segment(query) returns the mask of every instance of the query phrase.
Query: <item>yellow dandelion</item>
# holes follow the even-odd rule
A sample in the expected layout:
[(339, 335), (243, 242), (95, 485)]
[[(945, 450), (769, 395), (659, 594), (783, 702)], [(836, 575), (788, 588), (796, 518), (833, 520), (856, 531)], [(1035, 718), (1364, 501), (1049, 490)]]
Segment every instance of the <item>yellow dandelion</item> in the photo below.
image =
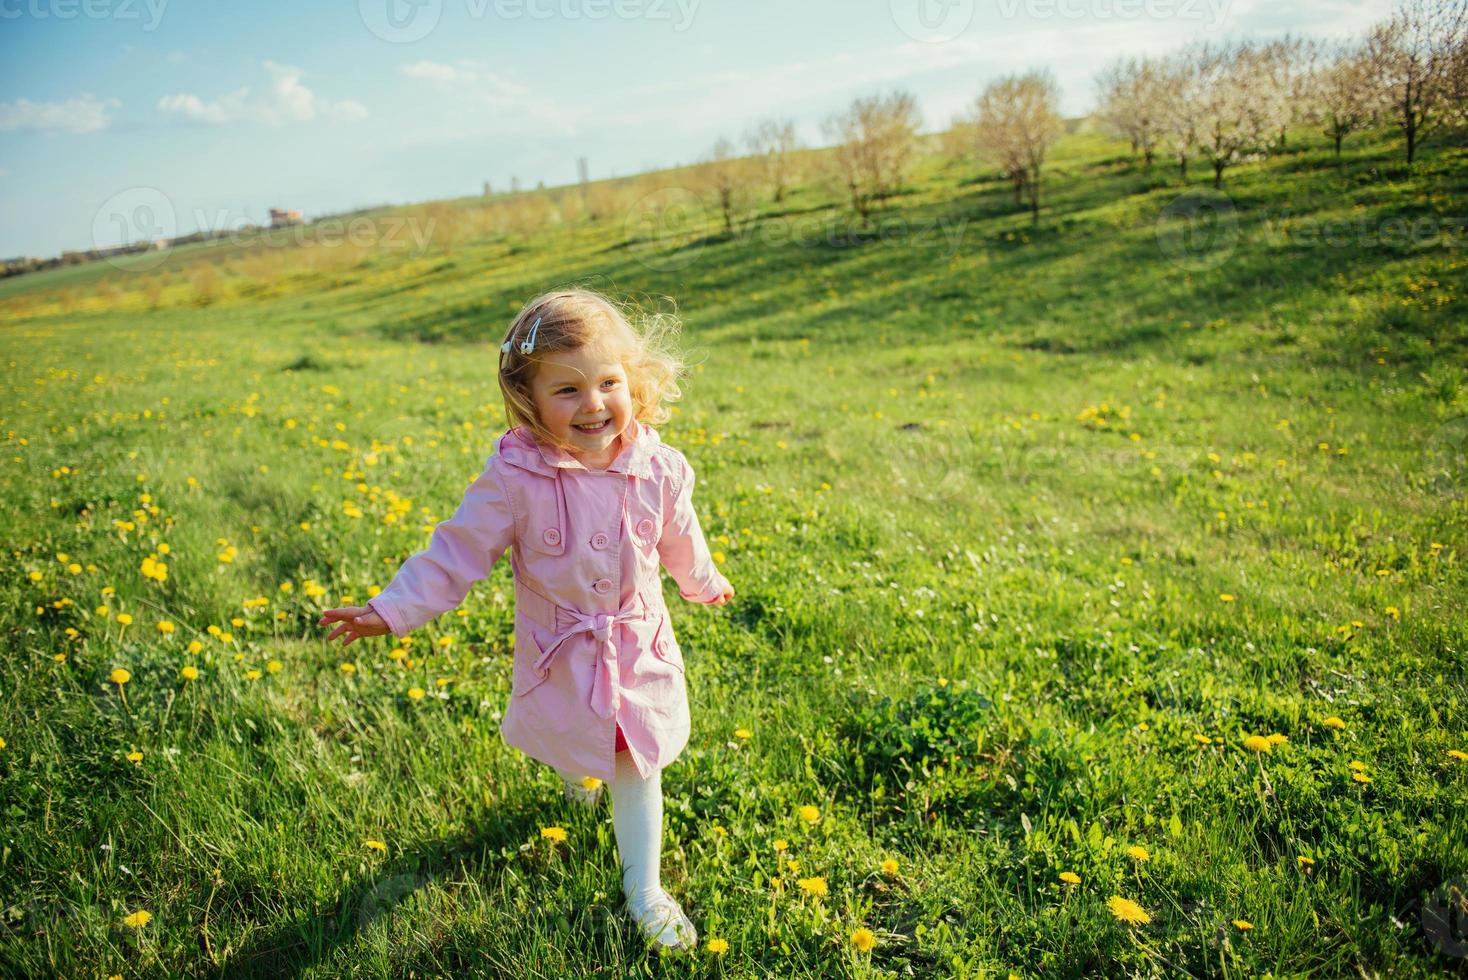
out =
[(245, 674), (246, 678), (250, 680), (258, 680), (263, 676), (263, 672), (258, 669), (248, 669)]
[(1355, 771), (1364, 771), (1367, 767), (1365, 763), (1359, 760), (1353, 760), (1348, 764), (1348, 768)]
[(540, 834), (542, 838), (550, 839), (555, 842), (564, 842), (567, 838), (567, 832), (562, 828), (558, 826), (549, 826), (541, 829)]
[(125, 684), (131, 679), (131, 675), (129, 671), (123, 668), (117, 668), (110, 672), (109, 678), (112, 682), (120, 686)]
[(410, 688), (407, 693), (409, 698), (416, 701), (424, 697), (425, 693), (424, 689), (415, 686)]
[(778, 852), (784, 852), (789, 846), (787, 841), (783, 839), (776, 839), (773, 843), (774, 849)]
[(184, 681), (192, 681), (197, 679), (199, 675), (198, 669), (192, 665), (187, 665), (180, 670), (180, 675)]
[(171, 621), (163, 620), (157, 622), (156, 627), (159, 632), (166, 635), (174, 632), (176, 627)]
[(1213, 740), (1208, 736), (1201, 734), (1194, 734), (1193, 737), (1199, 744), (1206, 745), (1211, 744)]
[(1244, 747), (1249, 750), (1256, 753), (1267, 753), (1272, 751), (1272, 744), (1269, 739), (1263, 736), (1255, 735), (1250, 735), (1244, 738), (1243, 743)]
[(1363, 772), (1356, 771), (1352, 773), (1352, 779), (1359, 783), (1366, 784), (1372, 782), (1371, 777)]
[(816, 897), (825, 897), (828, 893), (828, 886), (826, 878), (823, 877), (799, 878), (797, 883), (801, 890)]
[(135, 750), (128, 753), (126, 757), (130, 762), (139, 763), (143, 760), (143, 753), (139, 751)]
[(1322, 724), (1330, 728), (1339, 730), (1346, 727), (1344, 720), (1336, 716), (1329, 716), (1323, 720)]
[(876, 944), (875, 934), (868, 928), (862, 927), (853, 931), (850, 936), (851, 945), (858, 951), (864, 953), (869, 952)]
[(272, 674), (280, 672), (283, 668), (283, 664), (277, 660), (272, 660), (267, 663), (266, 670)]
[(1242, 931), (1247, 931), (1252, 929), (1255, 927), (1251, 923), (1246, 920), (1240, 919), (1235, 919), (1231, 921), (1234, 926)]
[(192, 654), (197, 654), (203, 650), (203, 644), (197, 640), (192, 640), (187, 646), (187, 651)]
[(1449, 757), (1459, 761), (1468, 761), (1468, 752), (1456, 749), (1450, 749), (1447, 753)]
[(58, 664), (66, 662), (67, 656), (65, 653), (58, 653), (53, 656), (53, 660)]
[(1297, 858), (1297, 862), (1302, 868), (1310, 866), (1315, 863), (1314, 859), (1304, 855), (1299, 855)]
[(880, 868), (882, 872), (888, 875), (895, 875), (899, 869), (899, 864), (897, 860), (889, 858), (884, 860), (880, 864)]
[(732, 733), (738, 738), (742, 740), (746, 740), (753, 736), (751, 730), (744, 728), (738, 728)]
[(130, 914), (123, 919), (123, 923), (128, 927), (136, 929), (143, 927), (150, 921), (152, 917), (151, 913), (146, 910), (139, 910)]
[(1150, 861), (1150, 855), (1146, 848), (1139, 845), (1133, 845), (1127, 849), (1128, 855), (1139, 862)]
[(357, 668), (355, 664), (351, 662), (344, 662), (339, 666), (342, 673), (350, 675), (356, 672)]
[(1288, 738), (1280, 733), (1271, 733), (1267, 738), (1270, 744), (1273, 745), (1284, 744), (1288, 742)]
[(593, 792), (600, 788), (603, 784), (602, 780), (596, 777), (590, 776), (585, 776), (580, 782), (583, 787), (587, 790)]
[(0, 736), (0, 749), (4, 749), (7, 744), (4, 738)]
[(717, 955), (723, 955), (729, 950), (729, 943), (724, 938), (711, 938), (705, 943), (705, 947), (709, 953)]
[(119, 613), (115, 620), (121, 625), (129, 625), (134, 621), (130, 614), (124, 613)]
[(1150, 922), (1150, 916), (1138, 903), (1120, 896), (1111, 896), (1107, 902), (1108, 908), (1117, 919), (1129, 925), (1142, 925)]
[(1074, 885), (1080, 884), (1081, 878), (1076, 873), (1069, 871), (1059, 873), (1059, 879), (1063, 882)]
[(798, 808), (798, 813), (801, 819), (810, 824), (814, 824), (820, 820), (821, 815), (819, 809), (812, 805), (804, 805)]
[(1396, 621), (1400, 621), (1400, 611), (1398, 607), (1394, 606), (1387, 606), (1384, 611), (1386, 615)]
[(374, 839), (367, 839), (364, 843), (367, 848), (379, 851), (385, 853), (387, 850), (387, 845), (382, 841)]
[(1219, 600), (1225, 603), (1233, 602), (1235, 598), (1232, 594), (1226, 593), (1219, 593)]

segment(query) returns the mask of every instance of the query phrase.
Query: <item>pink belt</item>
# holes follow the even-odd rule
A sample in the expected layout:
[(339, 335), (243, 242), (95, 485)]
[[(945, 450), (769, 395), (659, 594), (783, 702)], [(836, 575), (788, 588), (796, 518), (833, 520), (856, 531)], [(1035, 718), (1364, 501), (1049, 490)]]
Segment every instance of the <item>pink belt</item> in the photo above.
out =
[(550, 662), (566, 640), (581, 632), (591, 632), (600, 644), (589, 705), (600, 718), (611, 718), (621, 703), (616, 693), (617, 651), (612, 638), (613, 628), (616, 624), (650, 618), (657, 614), (660, 604), (656, 607), (639, 592), (627, 606), (615, 613), (583, 613), (561, 606), (517, 579), (520, 590), (516, 599), (517, 604), (529, 617), (549, 630), (561, 630), (535, 661), (534, 670), (542, 682), (548, 675)]

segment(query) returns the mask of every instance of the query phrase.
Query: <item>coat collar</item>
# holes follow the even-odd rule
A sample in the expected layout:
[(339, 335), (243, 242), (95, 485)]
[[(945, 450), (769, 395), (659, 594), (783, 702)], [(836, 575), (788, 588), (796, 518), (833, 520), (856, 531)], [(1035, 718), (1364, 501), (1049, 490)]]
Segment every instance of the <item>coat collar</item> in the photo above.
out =
[[(565, 450), (539, 443), (525, 426), (517, 426), (507, 430), (496, 442), (496, 453), (508, 463), (547, 476), (556, 476), (559, 469), (589, 471), (587, 467)], [(634, 418), (622, 437), (623, 448), (607, 468), (608, 472), (620, 472), (646, 479), (652, 476), (651, 460), (660, 441), (658, 431)]]

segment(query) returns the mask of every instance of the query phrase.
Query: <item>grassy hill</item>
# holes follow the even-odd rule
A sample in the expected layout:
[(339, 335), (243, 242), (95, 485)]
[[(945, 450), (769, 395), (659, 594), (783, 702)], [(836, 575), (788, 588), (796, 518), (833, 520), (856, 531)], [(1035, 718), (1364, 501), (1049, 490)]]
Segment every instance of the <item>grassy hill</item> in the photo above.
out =
[[(698, 468), (700, 514), (739, 596), (725, 609), (673, 605), (695, 722), (688, 750), (666, 773), (665, 881), (709, 938), (730, 946), (667, 969), (698, 975), (1427, 975), (1462, 967), (1462, 939), (1431, 916), (1468, 855), (1464, 600), (1468, 153), (1435, 148), (1409, 173), (1386, 135), (1355, 141), (1341, 162), (1303, 133), (1281, 155), (1229, 171), (1222, 196), (1160, 162), (1149, 172), (1099, 135), (1078, 132), (1057, 147), (1037, 226), (992, 171), (932, 155), (866, 230), (816, 181), (745, 212), (733, 235), (709, 212), (682, 212), (658, 231), (654, 204), (690, 200), (688, 171), (605, 183), (588, 202), (557, 194), (387, 210), (373, 217), (379, 243), (392, 218), (425, 234), (427, 247), (247, 241), (194, 245), (141, 272), (100, 263), (0, 282), (0, 339), (5, 355), (4, 545), (16, 569), (1, 588), (0, 806), (7, 815), (0, 964), (13, 975), (555, 975), (642, 970), (636, 934), (622, 918), (611, 825), (562, 801), (555, 775), (502, 744), (495, 728), (510, 686), (511, 574), (503, 561), (462, 606), (404, 642), (324, 647), (318, 611), (369, 597), (453, 508), (505, 424), (494, 378), (496, 341), (525, 299), (557, 284), (584, 283), (680, 314), (694, 363), (679, 411), (663, 432)], [(1139, 902), (1151, 921), (1129, 927), (1107, 908), (1112, 895)], [(862, 925), (877, 935), (869, 954), (846, 941)]]

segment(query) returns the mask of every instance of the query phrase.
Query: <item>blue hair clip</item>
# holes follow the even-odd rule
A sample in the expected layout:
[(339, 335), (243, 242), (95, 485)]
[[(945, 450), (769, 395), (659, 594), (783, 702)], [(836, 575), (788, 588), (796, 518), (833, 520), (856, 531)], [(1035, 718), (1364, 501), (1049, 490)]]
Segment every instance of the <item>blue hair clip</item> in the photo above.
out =
[[(527, 356), (534, 351), (540, 323), (543, 316), (537, 316), (528, 335), (528, 339), (520, 342), (519, 347), (520, 353)], [(502, 345), (501, 349), (502, 353), (508, 353), (511, 347), (511, 340), (507, 340)]]

